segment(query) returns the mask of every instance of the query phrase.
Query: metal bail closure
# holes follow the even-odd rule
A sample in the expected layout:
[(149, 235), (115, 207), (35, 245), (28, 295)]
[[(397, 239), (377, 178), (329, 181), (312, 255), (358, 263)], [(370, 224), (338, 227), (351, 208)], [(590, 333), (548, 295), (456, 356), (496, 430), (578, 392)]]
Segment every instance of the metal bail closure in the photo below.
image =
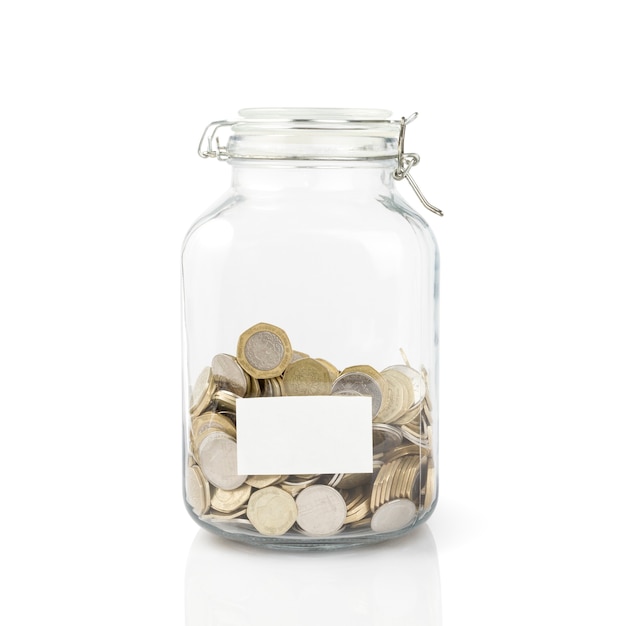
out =
[(215, 136), (221, 128), (232, 126), (236, 122), (222, 121), (213, 122), (206, 127), (199, 142), (198, 151), (199, 156), (203, 158), (216, 158), (219, 160), (227, 160), (229, 156), (226, 147), (220, 144), (219, 137)]
[(393, 175), (395, 180), (399, 180), (406, 179), (424, 206), (426, 208), (439, 216), (443, 216), (443, 212), (439, 209), (427, 201), (415, 181), (409, 173), (410, 168), (419, 163), (420, 159), (419, 155), (412, 153), (404, 153), (404, 145), (406, 126), (416, 118), (418, 114), (414, 113), (407, 118), (401, 117), (400, 132), (398, 142), (398, 165)]

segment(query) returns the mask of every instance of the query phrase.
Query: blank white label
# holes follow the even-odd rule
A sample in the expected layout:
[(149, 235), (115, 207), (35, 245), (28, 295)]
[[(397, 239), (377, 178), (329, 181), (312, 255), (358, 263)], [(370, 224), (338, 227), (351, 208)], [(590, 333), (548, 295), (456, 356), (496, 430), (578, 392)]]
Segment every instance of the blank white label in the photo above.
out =
[(371, 398), (351, 396), (291, 396), (271, 398), (238, 398), (236, 407), (238, 474), (307, 474), (372, 473), (372, 411)]

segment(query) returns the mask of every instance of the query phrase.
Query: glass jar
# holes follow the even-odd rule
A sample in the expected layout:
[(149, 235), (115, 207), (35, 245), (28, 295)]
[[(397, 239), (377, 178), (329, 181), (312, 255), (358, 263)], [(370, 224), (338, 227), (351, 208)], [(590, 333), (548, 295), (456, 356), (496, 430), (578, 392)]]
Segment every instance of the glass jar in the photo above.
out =
[(326, 549), (372, 543), (403, 534), (430, 517), (437, 500), (438, 277), (439, 265), (437, 245), (427, 222), (399, 195), (395, 181), (406, 177), (429, 209), (408, 171), (419, 157), (404, 153), (404, 128), (415, 117), (393, 121), (387, 111), (364, 109), (248, 109), (240, 112), (240, 121), (212, 123), (203, 134), (199, 155), (228, 161), (232, 166), (232, 188), (190, 227), (182, 251), (185, 504), (192, 517), (201, 527), (237, 541), (277, 548)]

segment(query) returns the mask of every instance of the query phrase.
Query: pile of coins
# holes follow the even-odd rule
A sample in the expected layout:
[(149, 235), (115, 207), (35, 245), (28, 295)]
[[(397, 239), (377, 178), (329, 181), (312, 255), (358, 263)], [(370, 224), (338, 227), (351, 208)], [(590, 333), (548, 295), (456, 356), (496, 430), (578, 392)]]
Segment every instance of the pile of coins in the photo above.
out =
[[(327, 537), (339, 533), (363, 531), (378, 533), (392, 532), (408, 526), (428, 513), (435, 499), (436, 477), (432, 446), (432, 420), (427, 371), (410, 367), (403, 352), (404, 364), (390, 366), (380, 372), (367, 365), (350, 366), (340, 371), (327, 361), (293, 350), (287, 334), (275, 325), (260, 323), (245, 331), (239, 338), (236, 355), (218, 354), (200, 375), (191, 392), (188, 466), (186, 474), (186, 499), (198, 519), (214, 524), (236, 525), (242, 530), (269, 536), (299, 533), (315, 537)], [(237, 474), (236, 411), (237, 399), (245, 397), (326, 395), (359, 395), (372, 397), (372, 425), (373, 447), (372, 473), (323, 475), (241, 475)]]

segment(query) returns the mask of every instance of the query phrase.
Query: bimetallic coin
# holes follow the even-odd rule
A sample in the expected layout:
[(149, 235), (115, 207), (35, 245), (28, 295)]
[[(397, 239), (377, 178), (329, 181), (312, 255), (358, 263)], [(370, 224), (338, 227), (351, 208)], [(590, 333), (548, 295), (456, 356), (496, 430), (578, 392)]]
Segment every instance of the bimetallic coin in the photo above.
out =
[(383, 390), (385, 386), (385, 381), (376, 370), (368, 366), (356, 366), (345, 369), (332, 385), (331, 394), (334, 395), (347, 391), (354, 392), (363, 396), (368, 396), (372, 398), (372, 415), (374, 419), (381, 408)]
[(211, 502), (211, 508), (218, 512), (229, 513), (236, 511), (243, 507), (247, 502), (251, 494), (252, 488), (249, 484), (244, 484), (233, 490), (215, 489), (212, 495)]
[(340, 493), (333, 488), (326, 485), (313, 485), (303, 490), (296, 498), (296, 503), (298, 511), (297, 520), (298, 526), (307, 534), (318, 536), (324, 536), (331, 535), (339, 531), (345, 523), (347, 512), (346, 504)]
[(221, 430), (233, 437), (236, 437), (236, 429), (232, 420), (225, 416), (224, 415), (212, 412), (208, 412), (202, 414), (193, 420), (191, 428), (193, 437), (198, 444), (200, 436), (207, 430), (213, 428)]
[(297, 516), (297, 507), (293, 498), (285, 491), (274, 486), (270, 486), (259, 490), (253, 493), (248, 501), (247, 514), (248, 518), (259, 533), (270, 536), (280, 536), (287, 532), (295, 523)]
[(243, 333), (239, 339), (237, 350), (237, 359), (242, 368), (251, 376), (258, 379), (264, 379), (279, 376), (284, 372), (292, 357), (292, 349), (287, 334), (281, 329), (270, 324), (261, 323), (252, 327)]
[(227, 390), (241, 397), (245, 396), (248, 386), (248, 377), (237, 361), (235, 357), (227, 354), (218, 354), (213, 358), (211, 367), (214, 379), (218, 388)]
[(203, 474), (210, 483), (220, 488), (230, 490), (235, 489), (243, 484), (248, 477), (245, 475), (237, 474), (237, 446), (235, 440), (224, 432), (212, 432), (198, 446), (198, 461)]
[(411, 500), (405, 499), (397, 499), (384, 504), (374, 512), (371, 521), (371, 529), (375, 532), (392, 532), (404, 528), (412, 523), (415, 519), (417, 512), (416, 506)]
[(283, 376), (283, 385), (286, 395), (294, 396), (330, 395), (331, 387), (331, 377), (326, 367), (315, 359), (307, 358), (302, 358), (289, 364), (286, 369)]

